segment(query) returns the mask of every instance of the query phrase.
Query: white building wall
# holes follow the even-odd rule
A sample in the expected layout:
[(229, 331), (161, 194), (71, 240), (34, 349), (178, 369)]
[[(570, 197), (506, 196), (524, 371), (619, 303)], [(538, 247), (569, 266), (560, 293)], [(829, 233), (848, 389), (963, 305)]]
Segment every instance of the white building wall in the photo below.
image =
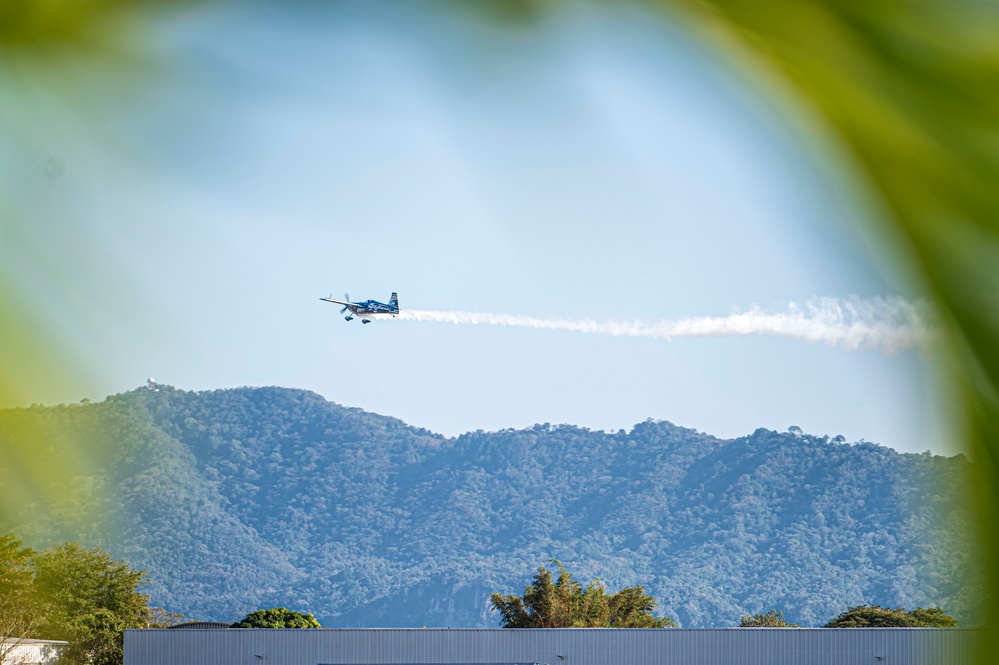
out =
[(69, 643), (61, 641), (27, 639), (16, 645), (11, 639), (0, 640), (0, 653), (6, 654), (2, 661), (2, 665), (56, 665), (62, 651)]

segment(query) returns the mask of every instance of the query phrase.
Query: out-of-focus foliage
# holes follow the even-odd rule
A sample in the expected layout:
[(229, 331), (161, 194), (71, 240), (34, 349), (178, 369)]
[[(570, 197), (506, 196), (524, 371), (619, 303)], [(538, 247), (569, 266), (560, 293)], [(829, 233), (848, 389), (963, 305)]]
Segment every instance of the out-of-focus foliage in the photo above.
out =
[[(123, 20), (140, 9), (151, 9), (161, 6), (179, 6), (189, 4), (189, 0), (6, 0), (0, 4), (0, 45), (9, 57), (15, 58), (33, 50), (72, 48), (103, 51), (118, 45), (115, 41), (125, 37), (126, 26)], [(118, 57), (126, 57), (126, 52), (117, 52)]]
[(240, 621), (232, 624), (231, 628), (318, 628), (322, 627), (312, 614), (305, 614), (282, 607), (267, 609), (261, 609), (250, 613)]
[[(81, 255), (91, 256), (111, 280), (125, 281), (125, 272), (119, 274), (112, 261), (101, 261), (111, 253), (97, 232), (74, 219), (53, 219), (18, 202), (27, 179), (39, 186), (38, 200), (52, 193), (44, 188), (61, 177), (64, 166), (56, 156), (40, 157), (36, 154), (48, 138), (47, 131), (56, 129), (59, 111), (69, 110), (83, 139), (101, 135), (103, 127), (93, 125), (94, 115), (73, 106), (86, 91), (87, 67), (98, 62), (110, 76), (122, 73), (133, 55), (123, 46), (131, 35), (126, 26), (134, 8), (156, 4), (105, 0), (6, 0), (0, 3), (0, 153), (4, 175), (0, 181), (0, 405), (22, 405), (42, 399), (54, 388), (87, 394), (93, 383), (95, 367), (80, 356), (80, 338), (52, 314), (51, 303), (86, 314), (93, 305), (79, 289), (77, 276), (68, 271), (55, 248), (65, 243)], [(67, 478), (91, 464), (89, 454), (70, 458), (40, 456), (34, 445), (16, 447), (9, 441), (0, 441), (1, 451), (20, 470), (5, 483), (0, 494), (0, 516), (17, 506), (57, 502), (64, 508), (67, 521), (87, 513), (85, 519), (101, 518), (82, 494), (99, 489), (67, 487), (68, 493), (45, 494), (52, 478)], [(53, 109), (42, 106), (43, 100), (60, 102), (67, 108)], [(37, 125), (25, 126), (25, 116), (40, 119)], [(99, 457), (102, 448), (98, 443), (91, 451)]]
[[(872, 201), (871, 224), (878, 225), (940, 309), (947, 328), (946, 347), (967, 430), (969, 449), (975, 459), (979, 541), (991, 580), (985, 589), (999, 589), (999, 412), (999, 287), (999, 197), (994, 193), (999, 171), (999, 8), (999, 3), (966, 0), (944, 3), (902, 2), (858, 2), (850, 0), (649, 0), (654, 5), (680, 11), (706, 38), (786, 104), (786, 111), (820, 138), (821, 146), (838, 154), (846, 179)], [(999, 596), (992, 592), (986, 599), (991, 609), (990, 626), (999, 626)]]
[(740, 627), (796, 628), (800, 626), (787, 622), (784, 618), (784, 610), (771, 609), (769, 612), (742, 616), (740, 620)]
[[(990, 575), (999, 571), (999, 327), (996, 311), (999, 279), (999, 199), (994, 192), (999, 166), (999, 4), (990, 1), (959, 0), (945, 3), (869, 2), (850, 0), (646, 0), (686, 22), (783, 103), (823, 148), (835, 153), (850, 186), (872, 202), (871, 223), (879, 225), (936, 303), (947, 327), (946, 345), (967, 431), (969, 449), (977, 462), (976, 493), (980, 539)], [(8, 59), (20, 56), (19, 49), (44, 43), (67, 47), (88, 41), (98, 28), (130, 12), (134, 4), (122, 1), (16, 0), (0, 8), (0, 39)], [(65, 363), (51, 361), (57, 338), (13, 284), (14, 276), (3, 274), (0, 283), (0, 349), (15, 349), (16, 363), (0, 362), (0, 395), (17, 395), (18, 382), (38, 371), (51, 380), (66, 379)], [(24, 473), (16, 502), (39, 495), (38, 473)], [(30, 453), (11, 449), (9, 457), (28, 471), (38, 471)], [(988, 597), (994, 612), (989, 625), (999, 625), (999, 599)], [(515, 2), (517, 18), (530, 14)], [(995, 578), (985, 588), (999, 588)]]
[(886, 627), (937, 628), (955, 628), (959, 623), (940, 608), (917, 608), (908, 612), (903, 608), (890, 608), (877, 605), (862, 605), (850, 608), (827, 623), (825, 628), (882, 628)]
[[(230, 622), (255, 608), (283, 606), (314, 613), (325, 626), (495, 625), (496, 615), (488, 611), (489, 593), (521, 586), (537, 561), (556, 556), (579, 575), (600, 576), (612, 589), (641, 585), (683, 626), (732, 626), (745, 614), (782, 606), (802, 625), (822, 625), (834, 613), (865, 602), (909, 606), (939, 605), (972, 624), (979, 595), (974, 563), (965, 545), (970, 527), (960, 493), (969, 469), (965, 459), (899, 453), (868, 443), (849, 445), (807, 435), (762, 430), (727, 442), (663, 422), (646, 422), (618, 434), (547, 425), (446, 439), (387, 417), (341, 407), (306, 391), (272, 388), (187, 392), (158, 384), (90, 404), (0, 411), (0, 436), (43, 431), (45, 442), (101, 441), (109, 451), (94, 474), (69, 485), (104, 488), (102, 506), (120, 527), (112, 538), (101, 531), (101, 521), (83, 521), (88, 543), (105, 543), (113, 554), (149, 571), (149, 590), (156, 604), (205, 619)], [(34, 507), (23, 507), (8, 527), (34, 545), (64, 537), (59, 520)], [(64, 455), (51, 442), (39, 453)], [(0, 484), (10, 472), (0, 457)]]
[(501, 614), (503, 628), (586, 628), (591, 627), (628, 628), (662, 628), (676, 626), (668, 617), (657, 617), (653, 614), (658, 604), (652, 596), (645, 594), (642, 586), (626, 588), (608, 596), (605, 587), (599, 579), (594, 580), (584, 589), (558, 560), (551, 560), (559, 567), (559, 577), (555, 582), (550, 571), (541, 566), (522, 596), (493, 593), (490, 598), (493, 608)]

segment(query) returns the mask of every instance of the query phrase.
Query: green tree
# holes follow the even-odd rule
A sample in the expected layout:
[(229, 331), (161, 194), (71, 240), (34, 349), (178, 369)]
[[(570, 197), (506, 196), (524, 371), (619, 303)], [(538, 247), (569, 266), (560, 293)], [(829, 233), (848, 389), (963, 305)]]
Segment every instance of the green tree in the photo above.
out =
[(149, 607), (148, 628), (166, 628), (180, 624), (185, 622), (185, 614), (173, 612), (160, 607)]
[(232, 624), (231, 628), (321, 628), (320, 624), (311, 613), (306, 614), (280, 607), (268, 609), (262, 609), (249, 613), (244, 619), (239, 622)]
[(91, 665), (120, 665), (123, 661), (123, 647), (124, 629), (131, 627), (121, 616), (105, 608), (96, 608), (89, 612), (73, 618), (71, 625), (72, 635), (70, 639), (69, 655), (72, 662)]
[(958, 627), (958, 621), (947, 614), (942, 608), (937, 607), (925, 608), (919, 607), (907, 613), (917, 622), (918, 627), (953, 628)]
[(824, 626), (828, 628), (847, 628), (916, 627), (957, 628), (957, 621), (948, 615), (940, 608), (917, 608), (908, 612), (903, 608), (894, 609), (875, 605), (861, 605), (847, 609)]
[(61, 662), (71, 665), (120, 665), (123, 661), (123, 642), (124, 628), (147, 628), (151, 618), (147, 595), (138, 592), (138, 588), (144, 580), (145, 572), (133, 569), (124, 562), (114, 560), (100, 548), (88, 549), (77, 543), (66, 543), (32, 557), (35, 589), (48, 608), (41, 630), (42, 636), (51, 639), (62, 639), (71, 642)]
[(772, 608), (769, 612), (742, 616), (740, 622), (740, 627), (796, 628), (800, 627), (796, 624), (788, 623), (784, 618), (784, 614), (783, 610), (779, 611)]
[(0, 536), (0, 637), (5, 638), (0, 644), (0, 664), (7, 663), (13, 650), (27, 638), (34, 637), (42, 622), (44, 609), (39, 602), (33, 587), (33, 579), (30, 564), (34, 552), (29, 548), (23, 547), (21, 542), (11, 535)]
[(554, 580), (551, 571), (541, 566), (522, 596), (493, 593), (491, 599), (494, 609), (500, 612), (504, 628), (610, 627), (621, 628), (660, 628), (676, 625), (669, 617), (657, 617), (652, 614), (657, 606), (656, 599), (644, 593), (643, 586), (625, 588), (608, 596), (604, 585), (597, 578), (584, 589), (572, 576), (559, 561), (553, 559), (559, 570), (559, 578)]

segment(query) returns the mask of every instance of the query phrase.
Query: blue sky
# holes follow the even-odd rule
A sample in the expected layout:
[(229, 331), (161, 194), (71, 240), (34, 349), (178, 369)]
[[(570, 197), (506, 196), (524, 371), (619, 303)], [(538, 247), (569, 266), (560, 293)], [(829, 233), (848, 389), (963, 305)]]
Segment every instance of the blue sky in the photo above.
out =
[[(142, 48), (150, 56), (125, 77), (82, 72), (66, 89), (43, 80), (20, 84), (18, 100), (7, 109), (31, 138), (15, 146), (31, 169), (10, 158), (3, 167), (15, 179), (15, 204), (45, 232), (45, 257), (73, 278), (57, 284), (26, 278), (38, 297), (53, 300), (47, 315), (93, 379), (86, 396), (50, 386), (30, 402), (76, 401), (131, 389), (150, 377), (186, 390), (274, 384), (313, 390), (336, 402), (394, 416), (445, 434), (563, 422), (604, 429), (626, 428), (650, 416), (724, 437), (796, 425), (809, 432), (885, 443), (901, 450), (951, 452), (932, 355), (837, 349), (772, 337), (655, 340), (403, 321), (349, 324), (318, 298), (330, 294), (384, 300), (397, 290), (403, 308), (503, 312), (545, 317), (657, 321), (802, 302), (818, 296), (913, 294), (857, 230), (864, 210), (843, 180), (750, 82), (665, 20), (627, 8), (572, 8), (547, 15), (530, 27), (513, 29), (452, 10), (340, 3), (334, 9), (220, 8), (160, 17)], [(54, 156), (66, 171), (55, 179), (38, 168)]]

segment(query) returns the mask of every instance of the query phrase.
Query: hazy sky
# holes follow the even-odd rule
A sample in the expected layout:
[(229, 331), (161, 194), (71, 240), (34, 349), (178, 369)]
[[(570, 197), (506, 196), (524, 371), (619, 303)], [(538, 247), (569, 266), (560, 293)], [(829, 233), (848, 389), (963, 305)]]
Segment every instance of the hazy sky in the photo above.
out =
[[(661, 340), (606, 337), (567, 332), (401, 321), (349, 324), (321, 296), (386, 299), (397, 290), (403, 308), (499, 312), (544, 317), (655, 321), (783, 306), (816, 298), (904, 294), (885, 264), (856, 235), (856, 219), (865, 213), (760, 93), (670, 24), (632, 9), (564, 10), (523, 28), (504, 27), (458, 11), (371, 3), (312, 10), (234, 7), (161, 17), (143, 49), (152, 56), (125, 76), (81, 75), (70, 93), (45, 80), (22, 83), (4, 112), (28, 129), (0, 165), (15, 181), (15, 203), (45, 230), (45, 256), (73, 279), (48, 285), (37, 265), (19, 268), (37, 296), (53, 303), (48, 315), (94, 377), (91, 399), (135, 388), (149, 376), (186, 390), (269, 384), (313, 390), (336, 402), (394, 416), (445, 434), (563, 422), (604, 429), (627, 428), (651, 416), (726, 438), (796, 425), (811, 433), (882, 442), (902, 450), (950, 452), (929, 360), (910, 350), (892, 356), (767, 336)], [(32, 401), (75, 401), (85, 396), (52, 390)]]

